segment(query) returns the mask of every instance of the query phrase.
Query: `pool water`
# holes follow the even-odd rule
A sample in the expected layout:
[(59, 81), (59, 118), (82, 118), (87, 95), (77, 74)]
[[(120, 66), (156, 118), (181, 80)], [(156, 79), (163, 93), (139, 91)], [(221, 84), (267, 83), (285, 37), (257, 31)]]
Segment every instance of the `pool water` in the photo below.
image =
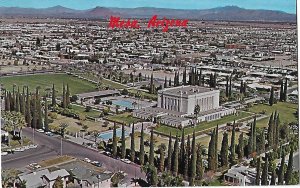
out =
[(115, 100), (111, 102), (115, 105), (118, 105), (122, 107), (125, 107), (129, 109), (133, 109), (133, 107), (132, 102), (125, 100)]
[[(111, 130), (111, 131), (100, 134), (99, 137), (100, 138), (104, 140), (108, 140), (113, 138), (113, 130)], [(120, 128), (118, 129), (116, 129), (116, 135), (117, 137), (121, 137), (122, 135), (122, 129)], [(125, 136), (126, 138), (129, 134), (125, 129)]]

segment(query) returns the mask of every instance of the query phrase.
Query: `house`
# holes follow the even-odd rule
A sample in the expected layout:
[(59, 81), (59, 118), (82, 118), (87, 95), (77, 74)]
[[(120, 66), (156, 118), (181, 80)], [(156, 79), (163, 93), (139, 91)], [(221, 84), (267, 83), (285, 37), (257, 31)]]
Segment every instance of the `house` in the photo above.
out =
[(227, 184), (241, 186), (255, 185), (256, 174), (256, 170), (255, 168), (251, 168), (248, 166), (235, 165), (230, 168), (227, 173), (224, 174), (224, 180)]
[(63, 182), (63, 188), (65, 188), (68, 180), (68, 178), (70, 174), (64, 169), (59, 169), (61, 170), (54, 171), (43, 175), (42, 178), (43, 182), (45, 183), (45, 187), (48, 188), (52, 188), (53, 186), (53, 185), (58, 177), (62, 177), (61, 178)]

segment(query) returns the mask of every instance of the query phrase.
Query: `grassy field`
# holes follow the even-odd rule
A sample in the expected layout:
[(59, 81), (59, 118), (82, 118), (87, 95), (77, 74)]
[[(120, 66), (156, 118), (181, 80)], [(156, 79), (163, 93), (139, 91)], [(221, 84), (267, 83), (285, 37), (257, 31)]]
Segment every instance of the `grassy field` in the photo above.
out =
[[(68, 127), (66, 129), (66, 131), (73, 132), (71, 133), (79, 132), (84, 129), (83, 128), (80, 124), (80, 121), (76, 119), (58, 115), (56, 120), (55, 118), (54, 121), (54, 122), (50, 124), (49, 125), (49, 129), (59, 129), (59, 125), (62, 123), (67, 123), (68, 125)], [(87, 131), (91, 131), (89, 132), (96, 130), (101, 132), (106, 131), (110, 128), (108, 127), (112, 127), (113, 125), (111, 124), (107, 127), (103, 127), (101, 122), (97, 122), (86, 120), (85, 119), (84, 124), (88, 126), (88, 127)]]
[(122, 113), (124, 114), (111, 115), (107, 117), (105, 117), (109, 120), (114, 121), (120, 123), (125, 123), (127, 125), (133, 123), (135, 123), (139, 121), (139, 119), (132, 117), (131, 113)]
[[(250, 112), (259, 113), (263, 111), (264, 110), (266, 111), (266, 115), (270, 116), (276, 109), (279, 114), (281, 123), (285, 123), (296, 122), (298, 121), (295, 115), (294, 114), (297, 110), (299, 105), (290, 103), (282, 102), (280, 102), (276, 104), (272, 106), (271, 106), (264, 104), (259, 104), (254, 106), (250, 108), (249, 109)], [(268, 125), (269, 118), (265, 118), (258, 121), (257, 122), (257, 127), (267, 127)]]
[[(157, 100), (157, 95), (148, 93), (143, 91), (141, 91), (141, 95), (143, 95), (143, 97), (149, 99), (153, 100)], [(128, 91), (130, 92), (128, 93), (135, 94), (139, 91), (135, 89), (129, 89)]]
[(93, 118), (98, 118), (101, 112), (100, 111), (92, 110), (94, 109), (90, 110), (92, 111), (86, 112), (84, 107), (76, 105), (72, 105), (72, 106), (71, 108), (77, 112), (80, 113), (84, 114), (86, 116), (95, 117)]
[(34, 92), (36, 87), (39, 86), (41, 87), (40, 92), (43, 94), (47, 93), (46, 89), (50, 89), (51, 92), (52, 84), (55, 84), (56, 88), (58, 92), (57, 96), (62, 94), (62, 87), (63, 83), (68, 84), (69, 84), (70, 91), (71, 95), (82, 93), (95, 91), (96, 89), (96, 85), (73, 76), (65, 74), (42, 74), (40, 75), (16, 76), (12, 77), (6, 77), (0, 78), (0, 83), (3, 84), (6, 89), (11, 90), (12, 90), (14, 84), (15, 84), (20, 87), (21, 91), (22, 90), (22, 86), (28, 86), (31, 92)]
[[(250, 116), (251, 114), (244, 112), (239, 112), (239, 114), (237, 115), (230, 115), (214, 121), (206, 122), (202, 122), (195, 126), (195, 132), (204, 131), (202, 130), (213, 128), (217, 126), (217, 124), (219, 125), (234, 121), (235, 120), (236, 120)], [(161, 125), (161, 126), (155, 129), (158, 133), (159, 132), (169, 135), (171, 131), (172, 136), (178, 134), (180, 137), (181, 133), (181, 130), (177, 129), (178, 128), (170, 127), (165, 125)], [(185, 128), (185, 135), (192, 134), (192, 133), (194, 129), (193, 127), (188, 127), (190, 128)]]

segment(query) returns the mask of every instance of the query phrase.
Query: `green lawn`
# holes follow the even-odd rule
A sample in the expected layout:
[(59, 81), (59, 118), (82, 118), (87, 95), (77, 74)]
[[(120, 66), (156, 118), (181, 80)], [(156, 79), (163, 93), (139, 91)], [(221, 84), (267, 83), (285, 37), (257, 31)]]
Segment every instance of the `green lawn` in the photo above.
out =
[(84, 115), (96, 118), (98, 118), (101, 112), (100, 111), (92, 110), (94, 109), (90, 110), (92, 111), (86, 112), (84, 107), (76, 105), (72, 105), (72, 106), (71, 108), (77, 112), (84, 114)]
[[(141, 95), (143, 95), (143, 97), (149, 99), (153, 100), (157, 100), (157, 95), (148, 93), (143, 91), (140, 91)], [(135, 89), (129, 89), (128, 91), (130, 92), (128, 93), (135, 94), (139, 91)]]
[(107, 117), (105, 117), (109, 120), (114, 121), (120, 123), (124, 123), (128, 125), (128, 124), (135, 123), (139, 121), (139, 119), (132, 117), (131, 113), (125, 113), (116, 115), (111, 115)]
[[(112, 81), (108, 79), (103, 78), (102, 80), (101, 78), (101, 82), (102, 86), (101, 84), (102, 88), (103, 86), (107, 86), (111, 88), (120, 89), (122, 89), (127, 88), (127, 87), (119, 83)], [(97, 82), (98, 82), (98, 77), (96, 77), (90, 74), (86, 73), (84, 74), (78, 74), (85, 78), (93, 80)]]
[[(202, 122), (195, 126), (195, 132), (199, 132), (204, 130), (207, 129), (213, 128), (217, 126), (217, 124), (219, 125), (243, 118), (250, 116), (251, 114), (242, 111), (237, 115), (230, 115), (214, 121), (206, 122)], [(177, 129), (178, 128), (170, 127), (165, 125), (161, 125), (161, 126), (155, 129), (158, 133), (159, 132), (169, 135), (171, 131), (172, 136), (178, 134), (180, 137), (181, 133), (181, 130)], [(192, 134), (194, 129), (193, 127), (188, 127), (190, 128), (185, 128), (185, 135), (190, 134)]]
[(0, 78), (0, 83), (3, 84), (6, 89), (11, 90), (12, 90), (13, 86), (13, 84), (15, 84), (20, 87), (21, 91), (22, 90), (22, 86), (28, 86), (31, 92), (34, 92), (36, 87), (39, 86), (41, 87), (40, 91), (43, 95), (44, 94), (48, 91), (45, 90), (50, 88), (50, 92), (53, 84), (55, 84), (56, 88), (57, 92), (58, 90), (57, 96), (60, 96), (62, 93), (62, 87), (63, 83), (68, 84), (69, 84), (70, 91), (71, 95), (82, 93), (95, 91), (96, 89), (96, 85), (92, 83), (85, 81), (73, 76), (65, 74), (42, 74), (40, 75), (16, 76), (12, 77), (8, 77)]
[(259, 113), (263, 111), (264, 110), (266, 111), (266, 115), (268, 115), (268, 117), (257, 121), (257, 127), (267, 127), (268, 125), (269, 118), (268, 118), (276, 109), (279, 114), (281, 123), (285, 123), (296, 122), (298, 121), (295, 115), (294, 114), (297, 110), (299, 105), (290, 103), (284, 102), (280, 102), (271, 106), (265, 104), (261, 104), (255, 105), (249, 109), (250, 112)]

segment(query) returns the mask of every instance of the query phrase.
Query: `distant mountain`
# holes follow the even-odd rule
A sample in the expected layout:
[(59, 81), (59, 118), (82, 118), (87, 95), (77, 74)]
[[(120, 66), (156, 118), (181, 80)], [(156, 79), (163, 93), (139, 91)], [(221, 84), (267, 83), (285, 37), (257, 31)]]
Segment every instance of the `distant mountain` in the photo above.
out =
[(97, 18), (101, 19), (110, 17), (111, 15), (116, 16), (121, 16), (127, 18), (148, 18), (157, 15), (161, 17), (184, 19), (207, 20), (241, 21), (254, 21), (287, 22), (296, 22), (296, 14), (285, 13), (281, 11), (265, 10), (256, 10), (246, 9), (235, 6), (218, 7), (216, 8), (199, 10), (195, 9), (191, 10), (179, 9), (155, 8), (151, 7), (127, 8), (118, 8), (96, 7), (92, 9), (84, 10), (76, 10), (60, 6), (53, 7), (40, 9), (29, 8), (9, 7), (0, 7), (0, 17), (12, 17), (16, 16), (27, 17), (39, 17), (68, 18)]

